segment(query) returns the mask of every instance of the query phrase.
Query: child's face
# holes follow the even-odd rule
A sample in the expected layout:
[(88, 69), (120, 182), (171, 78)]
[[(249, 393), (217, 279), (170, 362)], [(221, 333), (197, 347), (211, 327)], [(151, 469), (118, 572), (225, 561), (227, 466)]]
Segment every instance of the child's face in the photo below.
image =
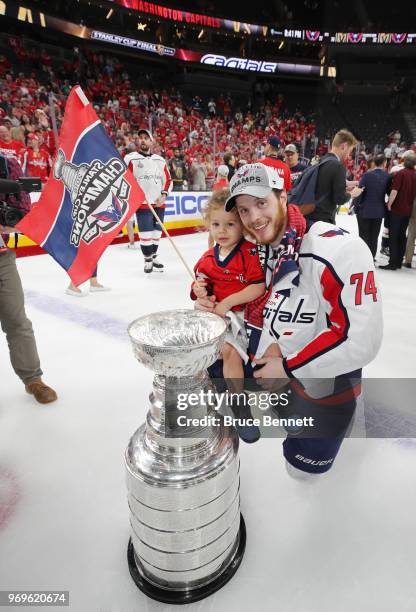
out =
[(217, 209), (212, 212), (210, 218), (210, 223), (209, 227), (213, 239), (219, 246), (227, 249), (231, 248), (239, 242), (243, 236), (242, 225), (239, 219), (234, 212), (226, 212), (222, 209)]

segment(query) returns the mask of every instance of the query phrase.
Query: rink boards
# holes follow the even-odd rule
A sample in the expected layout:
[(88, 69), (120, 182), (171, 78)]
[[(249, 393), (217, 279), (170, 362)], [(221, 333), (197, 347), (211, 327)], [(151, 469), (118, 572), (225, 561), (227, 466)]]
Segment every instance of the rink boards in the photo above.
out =
[[(203, 229), (203, 221), (201, 212), (211, 192), (193, 192), (186, 191), (182, 192), (171, 192), (166, 199), (165, 218), (164, 222), (167, 230), (174, 235), (178, 235), (195, 232)], [(9, 242), (10, 248), (16, 248), (17, 256), (26, 256), (44, 253), (43, 249), (27, 237), (19, 234), (16, 247), (16, 235), (11, 235)], [(113, 243), (125, 242), (128, 240), (125, 226), (122, 231), (123, 235), (116, 238)], [(40, 196), (40, 192), (31, 194), (32, 202), (36, 202)], [(347, 212), (347, 208), (343, 206), (339, 212)]]
[[(166, 227), (173, 235), (177, 235), (189, 233), (202, 229), (203, 222), (202, 218), (201, 211), (211, 192), (185, 192), (171, 192), (166, 199), (165, 217), (164, 222)], [(17, 256), (24, 256), (44, 253), (43, 249), (27, 237), (19, 234), (17, 244)], [(124, 242), (128, 240), (125, 226), (122, 231), (124, 236), (118, 236), (112, 243), (117, 243)], [(15, 235), (11, 235), (9, 242), (10, 247), (15, 249)], [(32, 193), (31, 198), (33, 203), (39, 199), (41, 193)]]

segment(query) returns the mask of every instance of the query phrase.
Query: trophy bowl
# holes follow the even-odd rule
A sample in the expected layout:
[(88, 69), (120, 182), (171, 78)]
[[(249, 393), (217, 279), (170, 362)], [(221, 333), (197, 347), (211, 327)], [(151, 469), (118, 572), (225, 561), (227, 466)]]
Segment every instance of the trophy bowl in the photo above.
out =
[(223, 318), (209, 312), (183, 309), (163, 311), (141, 317), (132, 322), (128, 328), (128, 333), (130, 337), (136, 359), (157, 375), (169, 377), (183, 377), (192, 376), (198, 372), (203, 371), (218, 359), (223, 345), (226, 331), (226, 324)]

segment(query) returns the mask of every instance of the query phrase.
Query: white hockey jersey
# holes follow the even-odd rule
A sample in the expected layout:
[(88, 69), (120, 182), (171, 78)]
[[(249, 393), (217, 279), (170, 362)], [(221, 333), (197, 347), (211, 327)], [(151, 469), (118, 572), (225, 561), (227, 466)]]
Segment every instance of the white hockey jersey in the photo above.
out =
[(263, 330), (256, 355), (260, 357), (271, 342), (277, 341), (284, 357), (283, 364), (288, 375), (297, 378), (331, 378), (360, 369), (374, 359), (380, 347), (383, 329), (381, 299), (372, 256), (366, 244), (357, 236), (353, 235), (338, 227), (324, 222), (316, 222), (304, 236), (299, 253), (299, 265), (300, 273), (298, 286), (292, 284), (292, 280), (284, 277), (275, 284), (263, 312)]
[(171, 189), (172, 184), (170, 174), (165, 160), (160, 156), (155, 154), (149, 155), (145, 155), (139, 152), (130, 152), (124, 158), (124, 162), (132, 172), (138, 183), (145, 195), (146, 199), (139, 208), (146, 207), (148, 202), (153, 205), (163, 192), (168, 193)]

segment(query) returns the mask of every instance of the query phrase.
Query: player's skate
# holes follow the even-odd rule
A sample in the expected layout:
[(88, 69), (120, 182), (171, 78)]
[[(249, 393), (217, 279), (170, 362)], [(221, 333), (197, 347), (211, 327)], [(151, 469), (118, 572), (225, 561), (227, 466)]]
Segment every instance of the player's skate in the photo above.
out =
[(156, 270), (154, 271), (163, 272), (164, 270), (164, 265), (158, 260), (156, 254), (155, 256), (154, 254), (152, 264), (153, 262), (153, 268)]
[(153, 270), (153, 260), (151, 259), (145, 259), (144, 266), (144, 272), (147, 273), (151, 273)]

